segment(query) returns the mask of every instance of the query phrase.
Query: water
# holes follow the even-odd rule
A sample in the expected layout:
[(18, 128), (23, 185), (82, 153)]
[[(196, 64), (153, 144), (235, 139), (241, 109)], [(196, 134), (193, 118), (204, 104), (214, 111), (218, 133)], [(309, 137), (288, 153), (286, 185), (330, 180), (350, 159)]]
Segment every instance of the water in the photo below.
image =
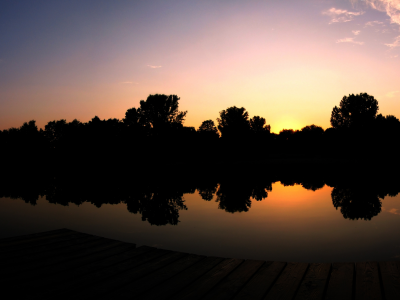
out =
[(148, 178), (140, 180), (127, 180), (121, 183), (118, 179), (105, 178), (87, 181), (77, 180), (30, 181), (29, 185), (20, 182), (12, 187), (3, 185), (0, 201), (0, 238), (64, 228), (128, 242), (203, 255), (252, 259), (303, 262), (371, 261), (400, 260), (400, 185), (397, 180), (388, 181), (380, 176), (375, 177), (367, 176), (357, 180), (352, 175), (343, 180), (336, 175), (329, 177), (320, 174), (313, 178), (272, 180), (262, 176), (253, 177), (249, 175), (241, 176), (232, 175), (219, 180), (217, 175), (206, 180), (190, 179), (184, 173), (180, 180)]

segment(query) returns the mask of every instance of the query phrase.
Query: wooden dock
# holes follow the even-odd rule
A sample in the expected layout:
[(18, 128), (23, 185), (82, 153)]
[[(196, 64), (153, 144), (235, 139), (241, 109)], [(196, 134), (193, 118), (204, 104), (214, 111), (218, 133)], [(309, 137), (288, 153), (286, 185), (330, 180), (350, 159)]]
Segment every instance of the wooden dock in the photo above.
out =
[(299, 299), (360, 299), (400, 299), (400, 262), (326, 263), (292, 263), (209, 257), (165, 250), (145, 246), (137, 247), (133, 244), (108, 239), (64, 229), (0, 240), (1, 264), (1, 276), (0, 285), (3, 299), (171, 299)]

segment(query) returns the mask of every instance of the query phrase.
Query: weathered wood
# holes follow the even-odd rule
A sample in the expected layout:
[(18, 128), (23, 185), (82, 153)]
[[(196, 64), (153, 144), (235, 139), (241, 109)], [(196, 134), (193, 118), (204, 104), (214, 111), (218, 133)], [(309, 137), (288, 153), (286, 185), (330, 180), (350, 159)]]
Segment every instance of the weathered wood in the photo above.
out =
[(380, 262), (379, 265), (381, 275), (384, 294), (386, 300), (396, 300), (400, 299), (400, 274), (397, 262)]
[[(128, 269), (123, 272), (118, 272), (115, 276), (109, 277), (104, 280), (99, 281), (92, 285), (80, 291), (79, 295), (74, 297), (76, 299), (87, 299), (92, 297), (97, 298), (105, 296), (108, 293), (116, 290), (136, 280), (170, 264), (187, 255), (186, 253), (174, 252), (170, 252), (144, 264), (139, 264), (141, 265), (135, 267), (131, 266), (127, 267), (126, 263), (120, 264), (119, 263), (120, 269)], [(113, 298), (112, 295), (105, 298)]]
[(93, 298), (108, 299), (112, 298), (152, 300), (175, 299), (236, 299), (280, 299), (309, 300), (326, 299), (330, 300), (363, 299), (400, 299), (400, 262), (360, 263), (355, 264), (349, 263), (318, 264), (270, 262), (209, 257), (152, 248), (144, 246), (136, 249), (134, 244), (125, 243), (68, 230), (59, 230), (46, 233), (27, 235), (25, 241), (23, 237), (9, 238), (0, 241), (0, 266), (2, 270), (0, 278), (3, 295), (12, 292), (15, 299), (56, 299), (63, 298), (84, 299)]
[(157, 288), (157, 285), (167, 280), (191, 266), (198, 262), (205, 257), (192, 254), (189, 255), (185, 256), (169, 265), (154, 272), (137, 280), (132, 282), (125, 286), (120, 288), (111, 294), (115, 299), (131, 299), (133, 295), (135, 298), (143, 292), (152, 288)]
[(307, 269), (308, 265), (307, 263), (288, 263), (283, 271), (264, 299), (272, 300), (273, 299), (283, 299), (281, 300), (288, 299), (292, 300), (300, 283)]
[(181, 273), (166, 281), (160, 285), (156, 288), (148, 291), (136, 299), (157, 300), (162, 300), (169, 299), (173, 295), (182, 290), (201, 276), (210, 270), (223, 261), (223, 258), (213, 257), (207, 257), (191, 267), (190, 267)]
[(73, 233), (68, 235), (54, 237), (54, 239), (42, 241), (33, 244), (32, 246), (20, 249), (18, 246), (13, 247), (13, 249), (7, 249), (7, 251), (0, 251), (1, 258), (0, 259), (0, 265), (3, 267), (10, 264), (15, 264), (15, 262), (22, 263), (26, 263), (23, 261), (29, 261), (34, 260), (42, 255), (56, 253), (58, 249), (62, 249), (72, 244), (84, 243), (89, 240), (99, 240), (103, 238), (92, 236), (77, 233)]
[(324, 263), (314, 263), (310, 265), (305, 277), (302, 282), (298, 291), (296, 295), (295, 300), (322, 300), (327, 283), (330, 270), (332, 264)]
[(13, 266), (2, 269), (3, 272), (0, 277), (6, 280), (13, 280), (14, 277), (23, 278), (28, 278), (34, 274), (38, 274), (38, 271), (51, 265), (65, 262), (95, 253), (105, 249), (122, 245), (125, 243), (101, 238), (100, 239), (92, 237), (94, 240), (88, 239), (85, 243), (71, 244), (67, 247), (51, 254), (47, 253), (39, 257), (41, 258), (24, 264), (16, 264)]
[(0, 247), (3, 247), (13, 243), (18, 243), (22, 244), (24, 243), (28, 243), (39, 238), (45, 238), (60, 234), (62, 233), (73, 232), (73, 231), (68, 229), (62, 228), (64, 229), (60, 229), (44, 232), (30, 234), (17, 236), (13, 237), (5, 238), (0, 239)]
[(77, 232), (73, 231), (70, 231), (66, 230), (66, 231), (55, 232), (51, 234), (47, 235), (39, 236), (35, 237), (33, 236), (25, 240), (21, 239), (5, 243), (0, 243), (0, 252), (3, 253), (12, 252), (16, 250), (20, 250), (35, 247), (36, 245), (40, 245), (54, 242), (53, 240), (57, 238), (69, 237), (78, 235), (82, 236), (86, 234)]
[[(82, 276), (73, 279), (65, 283), (62, 288), (44, 294), (46, 295), (40, 298), (43, 299), (56, 299), (62, 297), (68, 297), (72, 298), (82, 293), (81, 291), (88, 287), (93, 286), (108, 279), (109, 278), (113, 278), (126, 271), (147, 263), (158, 259), (163, 256), (164, 256), (172, 251), (163, 250), (155, 249), (153, 251), (149, 251), (139, 256), (131, 258), (122, 262), (100, 270), (86, 274)], [(90, 294), (88, 294), (88, 298), (90, 298)]]
[(382, 300), (382, 293), (380, 285), (378, 266), (376, 262), (364, 262), (356, 264), (356, 275), (355, 298), (357, 300)]
[(34, 293), (38, 295), (60, 289), (70, 281), (91, 273), (103, 268), (107, 267), (135, 256), (135, 250), (134, 245), (126, 244), (122, 244), (111, 248), (106, 248), (101, 251), (95, 252), (89, 256), (79, 257), (73, 260), (51, 265), (43, 269), (37, 271), (29, 272), (24, 276), (34, 273), (36, 276), (30, 280), (27, 280), (25, 285), (27, 293)]
[(189, 299), (193, 300), (200, 299), (208, 292), (213, 288), (224, 278), (237, 267), (243, 262), (243, 260), (237, 259), (226, 259), (191, 284), (185, 289), (170, 299)]
[(234, 298), (236, 300), (260, 300), (264, 297), (286, 265), (286, 263), (282, 262), (266, 262), (256, 273), (250, 280), (239, 292)]
[(213, 289), (206, 295), (206, 299), (215, 299), (219, 300), (230, 299), (238, 292), (257, 271), (264, 263), (264, 261), (250, 260), (246, 260), (226, 277)]
[(121, 263), (131, 263), (132, 259), (136, 259), (138, 261), (146, 262), (149, 258), (145, 256), (152, 252), (156, 251), (156, 248), (144, 246), (133, 249), (132, 245), (128, 244), (124, 247), (116, 247), (90, 255), (90, 257), (84, 257), (73, 261), (68, 264), (55, 266), (56, 270), (50, 270), (49, 275), (41, 279), (42, 285), (40, 285), (36, 282), (32, 283), (37, 291), (37, 295), (41, 298), (56, 298), (64, 288), (70, 291), (72, 286), (76, 289), (80, 286), (86, 286), (92, 282), (96, 282), (100, 278), (100, 274), (105, 270)]
[(336, 299), (351, 300), (353, 297), (353, 291), (354, 279), (353, 281), (354, 273), (354, 263), (333, 263), (332, 266), (331, 273), (327, 289), (326, 300), (338, 300)]

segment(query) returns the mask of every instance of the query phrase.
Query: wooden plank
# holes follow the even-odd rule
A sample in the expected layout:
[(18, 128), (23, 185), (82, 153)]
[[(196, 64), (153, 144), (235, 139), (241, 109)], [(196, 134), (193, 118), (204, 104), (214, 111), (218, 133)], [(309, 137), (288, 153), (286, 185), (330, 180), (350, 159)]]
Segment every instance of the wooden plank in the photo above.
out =
[(356, 264), (356, 275), (355, 298), (357, 300), (382, 300), (382, 292), (380, 286), (380, 282), (379, 275), (378, 266), (376, 262), (364, 262)]
[(26, 253), (22, 256), (19, 256), (15, 258), (11, 258), (9, 262), (1, 266), (3, 271), (7, 271), (7, 273), (9, 269), (11, 273), (16, 269), (28, 269), (39, 264), (43, 265), (43, 261), (50, 260), (55, 257), (56, 259), (63, 255), (64, 253), (71, 254), (70, 250), (74, 248), (70, 247), (78, 247), (82, 245), (90, 244), (95, 243), (103, 243), (108, 240), (97, 237), (93, 237), (89, 236), (84, 238), (69, 240), (59, 243), (59, 246), (49, 250), (31, 254), (30, 252)]
[(400, 299), (400, 274), (397, 262), (380, 262), (379, 265), (381, 275), (382, 279), (382, 283), (384, 294), (386, 300), (396, 300)]
[(178, 275), (171, 278), (155, 288), (138, 297), (138, 299), (155, 300), (162, 300), (169, 299), (173, 295), (182, 290), (201, 276), (210, 270), (223, 261), (223, 258), (213, 257), (207, 257), (191, 267), (190, 267)]
[(269, 291), (264, 299), (278, 299), (285, 300), (283, 299), (292, 300), (300, 283), (307, 269), (308, 265), (307, 263), (287, 263), (286, 267), (273, 285), (270, 291)]
[(13, 237), (5, 238), (0, 239), (0, 248), (9, 244), (11, 244), (14, 242), (20, 242), (24, 243), (40, 238), (44, 238), (48, 236), (58, 235), (58, 234), (62, 233), (73, 232), (74, 231), (67, 229), (63, 228), (61, 229), (60, 229), (49, 231), (24, 235), (17, 236)]
[[(147, 248), (151, 248), (151, 251), (146, 251), (140, 255), (131, 257), (127, 260), (99, 270), (85, 274), (78, 277), (72, 278), (64, 283), (60, 288), (43, 292), (41, 299), (56, 299), (62, 297), (73, 297), (89, 286), (95, 285), (100, 282), (112, 277), (115, 277), (128, 270), (155, 260), (172, 252), (170, 251), (146, 247)], [(143, 247), (139, 247), (137, 250), (141, 249)]]
[(305, 277), (302, 282), (298, 291), (296, 295), (295, 300), (322, 300), (327, 283), (331, 267), (331, 264), (325, 263), (311, 263)]
[(55, 251), (58, 249), (62, 249), (65, 245), (69, 245), (75, 243), (79, 243), (83, 241), (89, 237), (91, 239), (101, 239), (100, 237), (96, 237), (88, 235), (77, 233), (67, 234), (69, 235), (58, 236), (53, 238), (49, 240), (42, 240), (28, 245), (31, 245), (21, 249), (17, 246), (12, 249), (7, 249), (7, 251), (0, 251), (0, 266), (5, 266), (10, 264), (14, 264), (16, 260), (21, 263), (25, 260), (33, 260), (38, 255), (42, 255), (46, 252), (50, 252)]
[(258, 270), (265, 262), (256, 260), (246, 260), (237, 268), (233, 271), (226, 277), (215, 287), (206, 295), (206, 299), (218, 299), (220, 300), (231, 299), (247, 282)]
[(203, 259), (205, 257), (197, 255), (191, 254), (185, 256), (169, 265), (139, 279), (134, 281), (112, 293), (113, 297), (117, 299), (131, 299), (133, 295), (135, 298), (139, 295), (148, 290), (155, 287), (159, 284), (167, 280)]
[(93, 237), (93, 241), (89, 240), (84, 243), (73, 244), (63, 249), (51, 254), (47, 253), (41, 256), (40, 259), (34, 260), (24, 264), (16, 264), (10, 267), (3, 268), (0, 277), (8, 281), (18, 278), (20, 280), (23, 278), (28, 278), (34, 274), (38, 274), (38, 270), (45, 268), (51, 265), (69, 261), (81, 257), (93, 254), (106, 248), (114, 247), (124, 244), (121, 242), (100, 238), (100, 239)]
[(264, 264), (239, 292), (234, 298), (236, 300), (253, 300), (260, 300), (264, 297), (286, 265), (286, 263), (282, 262), (273, 262), (269, 261)]
[(340, 299), (347, 300), (351, 300), (353, 296), (354, 274), (354, 263), (333, 263), (332, 266), (331, 273), (327, 289), (326, 300), (335, 300)]
[(174, 252), (169, 251), (168, 253), (148, 262), (144, 264), (130, 266), (125, 263), (117, 265), (120, 267), (116, 271), (114, 276), (107, 276), (104, 280), (100, 280), (79, 292), (79, 295), (74, 296), (75, 299), (86, 299), (90, 297), (99, 298), (105, 296), (106, 299), (114, 298), (110, 295), (108, 293), (116, 290), (138, 279), (166, 266), (187, 255), (186, 253)]
[(103, 269), (114, 266), (115, 264), (122, 263), (131, 259), (156, 250), (155, 248), (144, 246), (145, 247), (134, 248), (128, 243), (120, 246), (105, 250), (86, 257), (79, 258), (73, 261), (48, 267), (42, 270), (38, 275), (38, 279), (29, 281), (25, 286), (28, 291), (41, 297), (55, 293), (60, 289), (62, 289), (67, 285), (73, 284), (73, 282), (83, 282), (87, 283), (83, 278), (84, 276), (88, 276)]
[(223, 279), (229, 274), (245, 260), (238, 259), (225, 259), (219, 264), (190, 285), (185, 289), (170, 299), (189, 299), (194, 300), (202, 298), (202, 297), (219, 283)]
[(54, 238), (79, 234), (83, 235), (83, 233), (79, 233), (74, 231), (56, 231), (58, 232), (53, 232), (50, 234), (34, 236), (30, 237), (26, 239), (19, 239), (15, 241), (5, 242), (4, 242), (0, 244), (0, 251), (3, 252), (9, 252), (14, 250), (15, 249), (22, 249), (34, 246), (36, 244), (34, 243), (45, 242), (43, 243), (50, 242), (50, 244), (53, 238)]

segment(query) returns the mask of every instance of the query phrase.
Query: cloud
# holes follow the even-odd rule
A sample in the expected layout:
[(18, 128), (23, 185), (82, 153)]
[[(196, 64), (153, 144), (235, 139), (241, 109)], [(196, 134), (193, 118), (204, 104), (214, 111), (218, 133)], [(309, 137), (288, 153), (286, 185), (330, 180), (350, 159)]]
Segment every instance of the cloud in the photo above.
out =
[(389, 98), (391, 98), (395, 97), (398, 92), (399, 94), (399, 91), (393, 91), (386, 93), (386, 95), (385, 96)]
[(159, 66), (153, 65), (152, 65), (146, 65), (149, 67), (154, 69), (159, 68), (163, 67), (160, 65)]
[(364, 0), (367, 4), (368, 5), (374, 9), (381, 11), (386, 13), (390, 18), (391, 23), (395, 23), (399, 25), (400, 25), (400, 0)]
[(388, 212), (396, 215), (400, 215), (399, 210), (395, 208), (387, 209), (383, 207), (382, 208), (383, 211), (387, 211)]
[(322, 12), (322, 14), (331, 17), (331, 22), (330, 20), (329, 24), (336, 23), (347, 22), (352, 21), (355, 16), (359, 16), (365, 13), (363, 12), (352, 12), (345, 10), (337, 9), (333, 7), (328, 10)]
[(393, 49), (399, 47), (400, 47), (400, 35), (396, 37), (393, 43), (389, 44), (384, 44), (387, 46), (391, 49)]
[(355, 35), (359, 35), (361, 31), (359, 30), (354, 30), (351, 32)]
[(377, 25), (382, 25), (383, 23), (384, 22), (376, 21), (370, 21), (366, 23), (365, 22), (365, 27), (367, 27), (372, 26), (370, 27)]
[(335, 42), (338, 43), (351, 43), (361, 45), (365, 44), (363, 43), (365, 42), (354, 41), (354, 38), (342, 38), (344, 39), (340, 39)]

